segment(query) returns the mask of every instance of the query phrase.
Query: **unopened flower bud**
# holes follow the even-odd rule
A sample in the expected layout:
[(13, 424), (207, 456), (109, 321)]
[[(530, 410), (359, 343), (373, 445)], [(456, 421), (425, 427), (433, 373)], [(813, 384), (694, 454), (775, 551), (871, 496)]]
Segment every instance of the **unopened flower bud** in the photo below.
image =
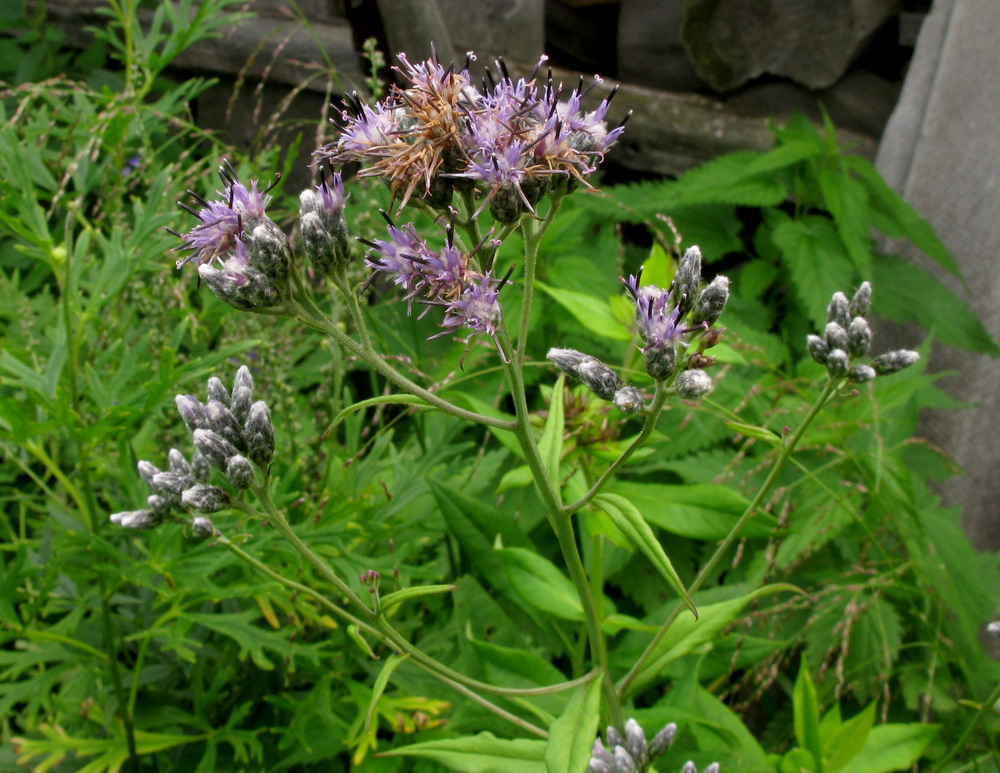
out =
[(207, 417), (209, 422), (209, 428), (228, 441), (238, 449), (245, 449), (245, 442), (239, 422), (227, 407), (218, 401), (211, 401), (205, 407)]
[(611, 400), (616, 392), (624, 386), (622, 379), (608, 366), (596, 358), (572, 349), (551, 348), (546, 356), (561, 371), (580, 381), (598, 396), (605, 400)]
[(609, 763), (603, 760), (597, 759), (592, 757), (589, 762), (588, 766), (587, 773), (615, 773), (614, 762)]
[(111, 522), (119, 526), (126, 528), (142, 530), (149, 530), (159, 525), (163, 520), (150, 510), (138, 510), (134, 511), (121, 512), (110, 515)]
[(214, 376), (209, 378), (207, 385), (207, 398), (209, 402), (216, 401), (224, 405), (229, 405), (231, 399), (228, 391), (220, 379)]
[(152, 485), (153, 477), (161, 471), (156, 466), (149, 462), (144, 460), (140, 460), (137, 465), (137, 468), (140, 476), (147, 485)]
[(724, 276), (718, 276), (702, 291), (695, 308), (693, 318), (695, 324), (705, 323), (711, 325), (716, 322), (725, 308), (729, 295), (729, 279)]
[(631, 414), (637, 413), (642, 410), (644, 403), (644, 399), (640, 390), (633, 386), (625, 386), (615, 392), (612, 399), (613, 403), (621, 412)]
[(709, 393), (713, 387), (713, 383), (711, 377), (702, 370), (695, 369), (691, 369), (682, 372), (677, 378), (675, 382), (675, 388), (679, 397), (686, 400), (693, 400), (698, 399)]
[(919, 361), (920, 357), (918, 352), (907, 350), (896, 350), (878, 356), (871, 361), (871, 365), (879, 375), (886, 375), (895, 373), (908, 367)]
[(613, 768), (614, 764), (614, 757), (604, 746), (598, 737), (594, 742), (592, 748), (592, 759), (599, 760)]
[(250, 407), (253, 403), (252, 388), (241, 385), (235, 387), (230, 407), (231, 412), (238, 422), (245, 424), (246, 420), (249, 415)]
[(865, 281), (860, 286), (852, 298), (849, 305), (849, 314), (853, 317), (862, 317), (866, 315), (870, 309), (872, 297), (872, 289), (870, 283)]
[(249, 458), (261, 468), (265, 468), (272, 459), (274, 451), (274, 431), (269, 409), (264, 401), (257, 401), (251, 406), (244, 430), (244, 436), (246, 440)]
[(847, 332), (848, 336), (848, 352), (853, 357), (863, 356), (867, 353), (871, 343), (872, 337), (872, 332), (866, 320), (862, 317), (856, 316), (852, 320)]
[(191, 461), (191, 475), (196, 481), (204, 483), (210, 479), (211, 475), (211, 465), (206, 458), (201, 452), (196, 450), (193, 455)]
[(630, 718), (625, 725), (626, 748), (631, 756), (635, 761), (640, 770), (644, 770), (649, 762), (649, 756), (647, 743), (644, 731), (635, 719)]
[(192, 519), (190, 526), (191, 536), (200, 539), (205, 539), (214, 536), (216, 532), (212, 521), (208, 518), (199, 516)]
[(677, 361), (676, 351), (672, 343), (663, 345), (650, 345), (643, 349), (645, 367), (648, 374), (657, 381), (665, 381), (676, 371)]
[(826, 343), (831, 350), (836, 349), (847, 351), (849, 343), (849, 339), (845, 327), (835, 322), (831, 322), (826, 325), (825, 332), (825, 339)]
[(249, 368), (245, 365), (241, 365), (238, 369), (234, 377), (233, 388), (233, 394), (234, 400), (236, 394), (239, 389), (244, 388), (250, 390), (251, 394), (254, 387), (253, 377)]
[(291, 261), (291, 252), (288, 240), (284, 233), (273, 221), (265, 217), (252, 230), (249, 237), (245, 237), (247, 258), (251, 267), (259, 271), (268, 278), (279, 283), (286, 278)]
[(235, 455), (228, 459), (226, 470), (226, 477), (228, 481), (233, 487), (241, 490), (249, 488), (254, 483), (254, 471), (251, 462), (245, 457), (241, 455)]
[(216, 486), (201, 484), (197, 484), (185, 490), (182, 495), (182, 502), (185, 506), (193, 509), (200, 513), (211, 514), (227, 508), (231, 505), (231, 496), (226, 490)]
[(674, 723), (668, 723), (658, 732), (649, 745), (649, 753), (650, 759), (655, 759), (663, 754), (670, 746), (677, 732), (677, 725)]
[(837, 290), (833, 295), (827, 309), (827, 321), (836, 323), (845, 329), (848, 327), (850, 319), (850, 305), (845, 294)]
[(332, 225), (332, 231), (325, 227), (319, 215), (311, 212), (300, 217), (299, 228), (303, 250), (319, 273), (325, 276), (329, 276), (336, 267), (346, 264), (350, 258), (350, 246), (346, 222), (342, 217)]
[(620, 773), (639, 773), (640, 770), (635, 761), (624, 746), (615, 746), (614, 750), (614, 754), (616, 769)]
[(847, 378), (854, 383), (865, 383), (874, 379), (877, 375), (875, 370), (871, 367), (867, 365), (855, 365), (850, 367), (847, 373)]
[(198, 429), (193, 434), (194, 442), (197, 448), (213, 467), (224, 472), (229, 458), (236, 455), (239, 451), (234, 445), (217, 433), (211, 430)]
[(720, 769), (719, 763), (714, 762), (704, 769), (703, 773), (719, 773)]
[(807, 335), (807, 347), (811, 357), (817, 362), (825, 365), (827, 357), (829, 353), (829, 348), (824, 339), (816, 335)]
[(181, 495), (184, 489), (193, 484), (194, 480), (190, 477), (167, 472), (155, 474), (152, 480), (151, 487), (156, 493), (163, 497), (171, 507), (178, 507), (181, 503)]
[(612, 750), (616, 747), (625, 747), (625, 738), (615, 726), (609, 725), (606, 732), (606, 736), (608, 743)]
[(192, 432), (197, 429), (207, 429), (209, 426), (204, 407), (196, 398), (191, 395), (179, 395), (175, 396), (175, 403), (179, 413), (186, 426)]
[(192, 471), (189, 463), (182, 452), (175, 448), (171, 448), (168, 454), (169, 470), (175, 474), (185, 476), (192, 476)]
[(684, 254), (680, 262), (672, 284), (677, 306), (680, 310), (679, 317), (683, 317), (693, 307), (698, 297), (698, 293), (701, 281), (702, 256), (699, 247), (692, 245)]
[(836, 348), (831, 350), (827, 357), (826, 365), (829, 375), (835, 378), (839, 378), (846, 375), (849, 367), (849, 358), (847, 354), (843, 349)]
[(281, 293), (273, 280), (260, 271), (249, 265), (243, 265), (231, 259), (227, 261), (223, 271), (209, 264), (199, 265), (198, 272), (200, 277), (218, 298), (229, 305), (242, 311), (250, 311), (260, 308), (268, 308), (278, 305), (282, 300)]
[(697, 769), (693, 761), (688, 760), (681, 769), (681, 773), (697, 773)]
[(524, 203), (515, 185), (507, 185), (498, 189), (490, 203), (490, 213), (499, 224), (510, 224), (516, 222), (525, 210)]
[(156, 516), (162, 519), (171, 511), (171, 506), (167, 499), (157, 494), (153, 494), (147, 497), (147, 506)]

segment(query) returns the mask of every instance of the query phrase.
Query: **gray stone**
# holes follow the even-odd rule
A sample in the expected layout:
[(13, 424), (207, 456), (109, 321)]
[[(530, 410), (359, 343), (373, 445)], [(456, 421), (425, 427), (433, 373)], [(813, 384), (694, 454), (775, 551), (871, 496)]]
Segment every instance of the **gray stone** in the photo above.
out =
[(490, 61), (501, 54), (507, 59), (528, 64), (536, 62), (544, 52), (544, 3), (540, 0), (480, 0), (476, 3), (465, 0), (437, 0), (457, 55), (470, 50), (475, 52), (480, 59)]
[(671, 91), (704, 91), (706, 83), (699, 77), (681, 40), (681, 27), (685, 13), (682, 0), (623, 0), (620, 4), (617, 42), (618, 50), (618, 78), (632, 84)]
[[(1000, 276), (995, 267), (1000, 248), (1000, 151), (996, 129), (1000, 124), (1000, 80), (997, 76), (997, 37), (1000, 32), (1000, 4), (994, 0), (938, 0), (923, 25), (901, 99), (888, 124), (877, 157), (877, 166), (891, 185), (924, 214), (953, 252), (966, 278), (965, 285), (929, 265), (929, 261), (903, 244), (895, 248), (940, 276), (979, 313), (994, 338), (1000, 337)], [(933, 370), (958, 370), (961, 375), (942, 382), (955, 397), (977, 405), (972, 410), (939, 412), (928, 417), (923, 430), (962, 465), (965, 474), (945, 482), (942, 492), (948, 502), (963, 505), (966, 528), (978, 548), (1000, 549), (1000, 477), (996, 472), (1000, 459), (1000, 388), (1000, 361), (938, 346), (930, 359)]]

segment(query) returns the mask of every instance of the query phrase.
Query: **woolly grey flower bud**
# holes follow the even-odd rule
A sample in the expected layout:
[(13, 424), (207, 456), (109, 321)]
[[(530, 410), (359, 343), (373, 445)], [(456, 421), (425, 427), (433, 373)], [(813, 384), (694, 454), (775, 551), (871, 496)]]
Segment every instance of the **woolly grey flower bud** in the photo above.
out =
[(207, 385), (207, 398), (209, 402), (216, 401), (224, 405), (229, 405), (231, 399), (228, 391), (220, 379), (214, 376), (209, 378)]
[(692, 400), (700, 398), (710, 392), (713, 387), (713, 383), (711, 378), (705, 371), (697, 369), (691, 369), (682, 372), (678, 377), (675, 383), (675, 388), (679, 397), (686, 400)]
[(192, 473), (191, 467), (182, 452), (172, 447), (168, 453), (169, 471), (177, 475), (190, 476)]
[(153, 512), (149, 510), (139, 510), (133, 511), (121, 512), (110, 515), (111, 522), (119, 526), (126, 528), (142, 530), (148, 530), (153, 528), (160, 524), (162, 519)]
[(282, 282), (287, 275), (291, 261), (291, 250), (285, 233), (272, 221), (265, 217), (254, 227), (248, 237), (244, 236), (247, 257), (251, 267), (259, 271), (268, 278), (276, 282)]
[(196, 450), (192, 457), (191, 464), (191, 474), (196, 481), (204, 483), (209, 481), (211, 475), (211, 465), (202, 453)]
[(834, 322), (846, 329), (849, 324), (850, 318), (849, 303), (847, 297), (842, 292), (838, 291), (833, 294), (827, 309), (827, 316), (828, 322)]
[(263, 273), (249, 265), (244, 265), (230, 258), (225, 264), (225, 268), (221, 270), (209, 264), (199, 265), (198, 272), (200, 277), (218, 298), (232, 307), (245, 311), (276, 306), (282, 301), (281, 293), (273, 281)]
[(241, 455), (236, 455), (229, 458), (226, 470), (226, 478), (231, 485), (238, 489), (245, 489), (250, 487), (254, 481), (254, 473), (252, 464), (247, 458)]
[(838, 349), (847, 350), (849, 342), (848, 335), (844, 327), (835, 322), (831, 322), (826, 325), (825, 332), (825, 339), (826, 343), (831, 350)]
[(866, 320), (862, 317), (856, 316), (852, 320), (847, 332), (848, 338), (848, 351), (851, 356), (856, 357), (863, 356), (867, 353), (871, 343), (872, 337), (872, 332)]
[(224, 472), (229, 458), (236, 455), (238, 451), (236, 447), (217, 433), (211, 430), (198, 429), (193, 434), (194, 442), (197, 448), (213, 467)]
[(874, 379), (877, 375), (875, 370), (871, 367), (867, 365), (855, 365), (850, 367), (847, 373), (847, 378), (854, 383), (865, 383)]
[(239, 422), (226, 406), (216, 401), (211, 401), (205, 408), (210, 428), (239, 449), (245, 449), (245, 442)]
[(698, 297), (698, 292), (701, 281), (702, 256), (699, 247), (693, 245), (685, 253), (680, 262), (672, 285), (680, 312), (680, 317), (684, 316), (694, 305)]
[(204, 407), (193, 395), (182, 395), (178, 394), (175, 398), (175, 403), (182, 419), (188, 428), (192, 432), (197, 429), (207, 429), (209, 426)]
[(251, 394), (254, 387), (252, 375), (249, 369), (246, 365), (242, 365), (238, 369), (234, 377), (233, 388), (233, 399), (235, 400), (237, 392), (242, 388), (249, 390)]
[(677, 731), (677, 725), (674, 723), (668, 723), (658, 732), (649, 745), (649, 753), (650, 759), (654, 759), (662, 755), (672, 743)]
[(182, 500), (184, 505), (199, 512), (209, 514), (228, 508), (231, 503), (231, 496), (226, 490), (216, 486), (201, 484), (197, 484), (183, 491)]
[(169, 514), (171, 507), (170, 503), (161, 495), (153, 494), (147, 497), (147, 506), (157, 517), (162, 518)]
[(253, 401), (252, 394), (252, 388), (240, 385), (234, 388), (230, 411), (240, 424), (245, 424), (247, 418)]
[(816, 335), (807, 335), (807, 347), (811, 357), (817, 362), (825, 365), (827, 357), (829, 353), (829, 348), (824, 339)]
[(137, 465), (137, 467), (140, 477), (145, 481), (147, 485), (152, 485), (153, 477), (161, 471), (156, 466), (149, 462), (144, 460), (140, 460)]
[(625, 747), (625, 738), (617, 728), (612, 725), (609, 725), (606, 732), (607, 741), (612, 751), (616, 747)]
[(645, 367), (648, 374), (657, 381), (667, 380), (674, 372), (677, 364), (677, 357), (675, 349), (672, 344), (657, 346), (651, 345), (643, 349)]
[(596, 759), (613, 768), (614, 764), (614, 757), (604, 746), (599, 738), (596, 738), (592, 747), (592, 759)]
[(190, 526), (191, 530), (191, 535), (196, 538), (205, 539), (214, 536), (215, 532), (214, 526), (211, 520), (207, 518), (198, 516), (192, 519)]
[(860, 286), (850, 301), (849, 309), (849, 313), (852, 317), (865, 316), (870, 309), (872, 297), (872, 289), (870, 283), (865, 281)]
[(509, 224), (516, 222), (525, 210), (524, 203), (515, 185), (506, 185), (498, 188), (490, 203), (490, 213), (498, 223)]
[(150, 485), (155, 492), (164, 498), (171, 507), (178, 507), (181, 503), (181, 495), (184, 489), (194, 483), (193, 479), (188, 476), (179, 475), (167, 472), (158, 473), (154, 476)]
[(840, 348), (836, 348), (831, 350), (827, 357), (826, 364), (827, 370), (830, 376), (837, 378), (844, 377), (847, 373), (849, 365), (849, 358), (846, 352)]
[(637, 413), (642, 410), (644, 403), (644, 399), (640, 390), (632, 386), (625, 386), (615, 392), (613, 396), (613, 403), (621, 412), (631, 414)]
[(681, 769), (681, 773), (697, 773), (697, 769), (693, 761), (688, 760)]
[(608, 366), (596, 358), (572, 349), (551, 348), (547, 354), (547, 358), (560, 370), (580, 381), (599, 397), (606, 400), (611, 400), (616, 392), (624, 386), (622, 379)]
[(299, 227), (304, 251), (318, 271), (325, 275), (329, 275), (333, 269), (348, 262), (351, 255), (347, 224), (342, 215), (329, 222), (324, 222), (324, 218), (313, 211), (301, 216)]
[(719, 773), (720, 769), (719, 763), (714, 762), (704, 769), (703, 773)]
[(711, 326), (721, 315), (729, 298), (729, 279), (724, 276), (718, 276), (702, 291), (695, 308), (693, 319), (694, 324), (706, 323)]
[(649, 756), (647, 742), (644, 732), (636, 720), (630, 718), (625, 725), (626, 748), (631, 756), (635, 761), (640, 770), (644, 770), (649, 762)]
[(602, 760), (591, 758), (588, 765), (587, 773), (616, 773), (613, 761), (610, 764)]
[(886, 375), (895, 373), (908, 367), (919, 361), (920, 357), (918, 352), (907, 350), (896, 350), (878, 356), (871, 361), (871, 365), (879, 375)]
[(616, 769), (619, 773), (639, 773), (639, 769), (635, 761), (624, 746), (615, 746), (614, 750), (614, 754)]
[(244, 436), (246, 440), (249, 458), (259, 466), (265, 468), (273, 456), (274, 448), (274, 432), (269, 409), (265, 402), (257, 401), (251, 406), (244, 430)]

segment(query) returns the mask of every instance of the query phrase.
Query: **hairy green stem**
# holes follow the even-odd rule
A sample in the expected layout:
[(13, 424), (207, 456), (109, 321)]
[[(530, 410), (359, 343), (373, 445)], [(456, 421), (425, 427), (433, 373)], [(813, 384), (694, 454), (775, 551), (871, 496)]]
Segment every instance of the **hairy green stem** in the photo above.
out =
[(655, 394), (639, 434), (618, 458), (614, 460), (585, 494), (580, 499), (564, 508), (565, 512), (572, 514), (590, 502), (627, 461), (646, 441), (654, 430), (667, 398), (668, 392), (662, 382), (657, 382)]
[(521, 227), (524, 245), (524, 256), (525, 260), (524, 271), (522, 304), (516, 351), (513, 362), (517, 368), (523, 368), (534, 292), (538, 252), (541, 240), (561, 206), (562, 196), (553, 196), (547, 213), (541, 221), (528, 217), (521, 217)]
[[(842, 380), (831, 380), (811, 407), (796, 431), (784, 444), (767, 477), (736, 523), (708, 561), (698, 573), (688, 589), (690, 596), (699, 590), (735, 541), (751, 518), (755, 515), (776, 482), (780, 474), (809, 425), (834, 394)], [(623, 698), (627, 695), (647, 662), (683, 608), (683, 604), (678, 604), (662, 625), (625, 677), (618, 684), (618, 694)]]
[(531, 431), (522, 371), (511, 352), (511, 345), (505, 330), (501, 328), (497, 334), (497, 339), (506, 360), (506, 369), (515, 406), (516, 424), (515, 434), (532, 474), (550, 525), (556, 535), (565, 564), (582, 604), (592, 660), (602, 673), (602, 690), (611, 721), (616, 727), (624, 728), (624, 718), (621, 704), (610, 677), (606, 644), (592, 588), (580, 555), (570, 515), (563, 509), (560, 494), (546, 469)]

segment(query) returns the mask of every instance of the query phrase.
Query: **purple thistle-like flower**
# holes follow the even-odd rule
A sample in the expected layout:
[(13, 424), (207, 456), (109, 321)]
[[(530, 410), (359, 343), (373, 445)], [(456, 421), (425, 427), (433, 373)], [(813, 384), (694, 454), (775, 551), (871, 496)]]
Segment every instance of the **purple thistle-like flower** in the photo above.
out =
[(360, 240), (375, 251), (366, 256), (365, 264), (376, 271), (392, 274), (394, 283), (410, 291), (418, 290), (424, 281), (424, 268), (427, 263), (427, 257), (431, 252), (426, 243), (417, 233), (413, 223), (407, 224), (400, 228), (389, 222), (388, 227), (389, 240)]
[(377, 104), (373, 107), (365, 104), (360, 104), (357, 115), (353, 117), (346, 109), (342, 114), (344, 127), (334, 151), (323, 155), (344, 160), (361, 160), (367, 156), (384, 154), (391, 145), (402, 142), (396, 136), (400, 129), (398, 122), (399, 112), (394, 108), (387, 108), (381, 104)]
[(676, 307), (670, 308), (671, 293), (650, 285), (640, 287), (641, 271), (639, 275), (629, 276), (628, 280), (622, 280), (626, 290), (632, 297), (636, 305), (636, 315), (639, 331), (646, 345), (643, 350), (671, 345), (682, 337), (688, 330), (679, 326), (680, 318), (680, 310)]
[(487, 272), (484, 276), (470, 282), (465, 287), (460, 298), (452, 301), (448, 304), (442, 325), (444, 332), (432, 337), (436, 338), (446, 335), (460, 327), (464, 327), (493, 336), (502, 317), (502, 308), (498, 301), (499, 292), (507, 278), (497, 280), (491, 276), (491, 272)]

